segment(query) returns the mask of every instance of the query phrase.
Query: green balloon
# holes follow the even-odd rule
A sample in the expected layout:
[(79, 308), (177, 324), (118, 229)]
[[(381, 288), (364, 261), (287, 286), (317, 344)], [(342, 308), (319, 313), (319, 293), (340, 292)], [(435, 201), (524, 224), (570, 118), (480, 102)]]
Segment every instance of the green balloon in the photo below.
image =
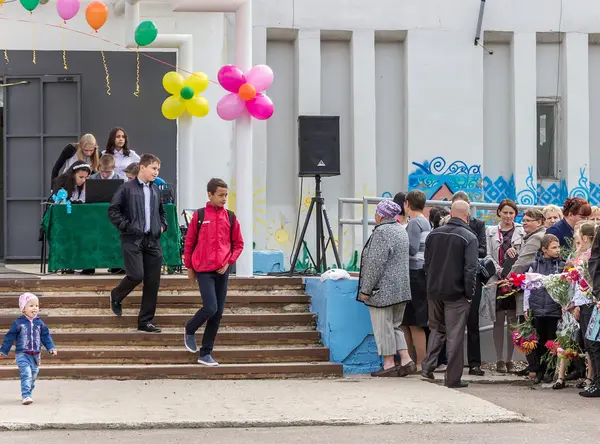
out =
[(155, 25), (152, 21), (142, 21), (137, 27), (135, 31), (135, 39), (136, 43), (140, 46), (146, 46), (152, 43), (156, 38), (158, 34), (158, 31)]
[(180, 92), (180, 96), (185, 100), (189, 100), (194, 97), (195, 94), (193, 88), (189, 87), (190, 86), (186, 86), (182, 88)]
[(32, 11), (39, 5), (40, 1), (41, 0), (20, 0), (20, 2), (24, 8), (31, 12)]

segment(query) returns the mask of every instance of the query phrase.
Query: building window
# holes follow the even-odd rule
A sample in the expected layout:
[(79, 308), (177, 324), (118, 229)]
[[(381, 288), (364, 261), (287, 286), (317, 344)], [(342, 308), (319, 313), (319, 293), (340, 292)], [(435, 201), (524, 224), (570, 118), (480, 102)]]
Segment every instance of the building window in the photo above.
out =
[(538, 99), (537, 108), (537, 171), (538, 179), (559, 179), (560, 172), (559, 165), (560, 154), (558, 144), (559, 138), (557, 122), (559, 121), (559, 101), (555, 99)]

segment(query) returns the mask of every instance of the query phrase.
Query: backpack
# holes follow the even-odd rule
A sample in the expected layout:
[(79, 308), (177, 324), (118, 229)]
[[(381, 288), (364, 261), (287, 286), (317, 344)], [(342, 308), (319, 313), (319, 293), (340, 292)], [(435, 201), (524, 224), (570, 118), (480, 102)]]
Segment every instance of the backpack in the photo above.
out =
[[(235, 214), (232, 210), (227, 210), (229, 218), (230, 226), (230, 251), (233, 251), (233, 231), (235, 220)], [(204, 220), (205, 212), (205, 208), (201, 208), (197, 210), (198, 215), (197, 232), (197, 244), (199, 240), (200, 230)]]

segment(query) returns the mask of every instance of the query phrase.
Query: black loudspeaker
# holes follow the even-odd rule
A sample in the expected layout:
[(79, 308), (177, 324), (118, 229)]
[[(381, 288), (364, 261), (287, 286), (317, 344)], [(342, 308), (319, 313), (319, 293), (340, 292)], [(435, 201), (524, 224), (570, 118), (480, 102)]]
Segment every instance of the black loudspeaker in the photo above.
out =
[(299, 148), (299, 177), (316, 176), (337, 176), (341, 174), (340, 169), (340, 133), (339, 116), (299, 116), (298, 120)]

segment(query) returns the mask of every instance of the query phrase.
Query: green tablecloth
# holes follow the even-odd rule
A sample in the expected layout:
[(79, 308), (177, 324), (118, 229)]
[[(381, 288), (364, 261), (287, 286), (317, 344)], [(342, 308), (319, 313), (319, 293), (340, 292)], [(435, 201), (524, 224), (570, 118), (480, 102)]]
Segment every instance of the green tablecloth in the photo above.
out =
[[(122, 267), (123, 263), (119, 233), (117, 229), (110, 223), (107, 212), (109, 203), (99, 203), (95, 204), (72, 204), (72, 213), (67, 215), (67, 205), (51, 205), (44, 217), (41, 224), (46, 232), (48, 244), (48, 271), (67, 269), (115, 268)], [(161, 237), (161, 243), (165, 265), (176, 266), (181, 265), (180, 232), (177, 217), (177, 210), (175, 205), (169, 204), (165, 206), (168, 229)]]

